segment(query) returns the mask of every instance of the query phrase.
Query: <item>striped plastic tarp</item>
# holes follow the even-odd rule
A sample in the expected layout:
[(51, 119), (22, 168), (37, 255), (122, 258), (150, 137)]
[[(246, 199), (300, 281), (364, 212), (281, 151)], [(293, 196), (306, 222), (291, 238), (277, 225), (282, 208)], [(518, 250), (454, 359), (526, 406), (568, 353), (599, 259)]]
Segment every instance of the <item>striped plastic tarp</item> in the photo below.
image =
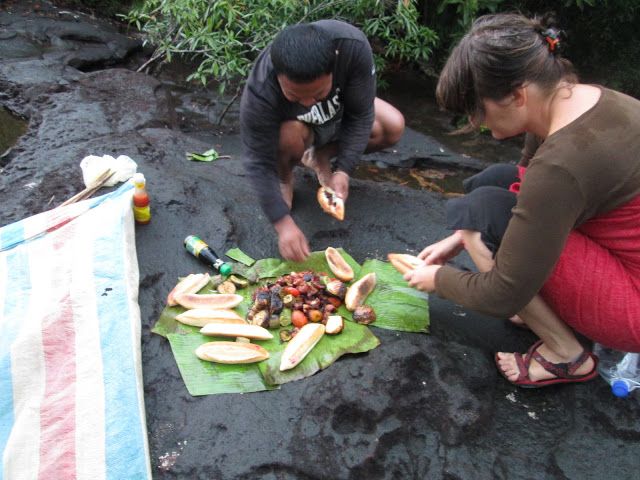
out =
[(126, 184), (110, 194), (52, 210), (0, 228), (0, 450), (2, 457), (0, 480), (29, 479), (55, 480), (78, 479), (151, 479), (144, 410), (140, 347), (140, 315), (138, 303), (138, 275), (132, 209), (132, 185)]

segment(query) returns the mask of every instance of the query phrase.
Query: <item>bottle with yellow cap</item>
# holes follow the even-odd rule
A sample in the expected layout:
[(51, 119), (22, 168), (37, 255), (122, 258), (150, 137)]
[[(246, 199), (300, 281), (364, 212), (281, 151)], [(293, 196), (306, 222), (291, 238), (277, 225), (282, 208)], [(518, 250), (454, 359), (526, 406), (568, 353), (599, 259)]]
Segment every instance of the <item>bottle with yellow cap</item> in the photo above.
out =
[(141, 173), (136, 173), (133, 177), (133, 181), (135, 188), (133, 196), (133, 208), (135, 221), (140, 224), (149, 224), (151, 217), (149, 197), (146, 190), (146, 181), (144, 175)]

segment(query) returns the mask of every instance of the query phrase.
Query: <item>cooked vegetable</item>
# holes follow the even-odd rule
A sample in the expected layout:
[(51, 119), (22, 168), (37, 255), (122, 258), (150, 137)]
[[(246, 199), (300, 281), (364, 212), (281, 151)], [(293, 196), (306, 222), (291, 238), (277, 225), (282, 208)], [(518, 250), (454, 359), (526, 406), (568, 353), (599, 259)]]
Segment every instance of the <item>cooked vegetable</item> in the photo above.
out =
[(332, 247), (328, 247), (325, 251), (325, 256), (331, 270), (337, 278), (343, 281), (350, 281), (354, 278), (354, 274), (353, 270), (347, 262), (343, 258), (338, 250)]
[(341, 315), (332, 315), (328, 317), (325, 328), (325, 333), (330, 335), (334, 335), (339, 333), (343, 331), (344, 325), (344, 321)]
[(315, 309), (311, 309), (307, 314), (309, 321), (316, 323), (322, 321), (323, 319), (323, 315), (322, 311)]
[(292, 312), (290, 308), (285, 308), (281, 313), (279, 319), (279, 325), (285, 327), (291, 325), (292, 321)]
[(219, 309), (215, 310), (209, 309), (191, 309), (180, 314), (175, 317), (178, 321), (184, 324), (194, 326), (201, 327), (210, 323), (237, 323), (244, 324), (245, 322), (243, 318), (234, 311), (229, 309)]
[(270, 316), (268, 310), (261, 310), (253, 315), (251, 324), (260, 326), (264, 328), (268, 328), (270, 323)]
[(217, 291), (220, 293), (225, 294), (234, 294), (236, 291), (236, 287), (234, 283), (228, 280), (223, 282), (217, 287)]
[(220, 309), (233, 308), (240, 304), (243, 300), (242, 295), (232, 294), (204, 294), (200, 295), (191, 293), (184, 293), (175, 297), (175, 300), (184, 307), (189, 309), (198, 308)]
[(200, 334), (212, 336), (237, 337), (244, 337), (252, 339), (265, 340), (273, 338), (273, 336), (269, 331), (262, 327), (256, 325), (244, 324), (214, 324), (216, 323), (206, 325), (200, 329)]
[(292, 313), (292, 318), (291, 316), (292, 323), (295, 327), (300, 328), (307, 324), (308, 323), (308, 319), (306, 315), (302, 311), (298, 310), (294, 310)]
[(269, 353), (261, 346), (256, 344), (239, 342), (219, 341), (214, 342), (209, 342), (199, 346), (194, 353), (202, 360), (228, 364), (241, 364), (258, 362), (269, 358)]
[(372, 323), (376, 320), (376, 316), (375, 312), (371, 306), (362, 305), (357, 307), (353, 313), (352, 317), (355, 322), (361, 324), (368, 324)]
[(299, 364), (321, 339), (324, 334), (325, 327), (322, 323), (305, 324), (289, 343), (282, 354), (280, 368), (281, 371), (287, 370), (293, 368)]
[(236, 287), (241, 289), (247, 287), (248, 285), (248, 281), (235, 275), (230, 275), (228, 281), (232, 282)]
[(178, 304), (175, 298), (177, 296), (184, 293), (196, 293), (208, 283), (210, 279), (210, 275), (207, 273), (203, 273), (199, 274), (190, 274), (179, 282), (170, 292), (167, 297), (167, 306), (174, 306)]
[(376, 285), (376, 276), (375, 272), (371, 272), (350, 286), (345, 297), (345, 306), (350, 311), (354, 311), (359, 305), (363, 304), (366, 298), (374, 289)]

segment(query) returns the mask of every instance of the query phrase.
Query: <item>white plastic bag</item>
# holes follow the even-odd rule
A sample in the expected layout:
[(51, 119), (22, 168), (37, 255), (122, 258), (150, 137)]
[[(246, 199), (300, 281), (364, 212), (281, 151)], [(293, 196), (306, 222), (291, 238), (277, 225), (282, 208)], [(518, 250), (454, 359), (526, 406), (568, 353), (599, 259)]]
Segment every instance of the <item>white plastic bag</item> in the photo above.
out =
[(91, 155), (84, 158), (80, 163), (83, 174), (83, 180), (86, 187), (88, 187), (104, 172), (108, 169), (110, 169), (116, 172), (103, 186), (113, 186), (121, 182), (125, 182), (135, 174), (137, 169), (137, 164), (129, 157), (125, 155), (121, 155), (116, 158), (109, 155), (99, 156)]

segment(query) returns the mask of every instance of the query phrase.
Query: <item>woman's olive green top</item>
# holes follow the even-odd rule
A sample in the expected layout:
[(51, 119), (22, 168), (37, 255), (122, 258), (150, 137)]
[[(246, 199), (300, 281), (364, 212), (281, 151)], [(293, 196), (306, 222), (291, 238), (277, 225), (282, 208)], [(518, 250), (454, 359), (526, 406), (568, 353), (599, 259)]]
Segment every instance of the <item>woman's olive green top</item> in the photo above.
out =
[(546, 138), (531, 156), (532, 143), (527, 140), (523, 160), (530, 159), (510, 221), (502, 242), (495, 256), (495, 266), (491, 271), (483, 273), (464, 272), (447, 265), (438, 271), (435, 279), (436, 291), (439, 295), (476, 311), (501, 318), (512, 316), (528, 304), (541, 288), (552, 271), (562, 251), (570, 231), (595, 216), (609, 212), (640, 195), (640, 101), (615, 91), (601, 87), (602, 95), (594, 106), (575, 120)]

